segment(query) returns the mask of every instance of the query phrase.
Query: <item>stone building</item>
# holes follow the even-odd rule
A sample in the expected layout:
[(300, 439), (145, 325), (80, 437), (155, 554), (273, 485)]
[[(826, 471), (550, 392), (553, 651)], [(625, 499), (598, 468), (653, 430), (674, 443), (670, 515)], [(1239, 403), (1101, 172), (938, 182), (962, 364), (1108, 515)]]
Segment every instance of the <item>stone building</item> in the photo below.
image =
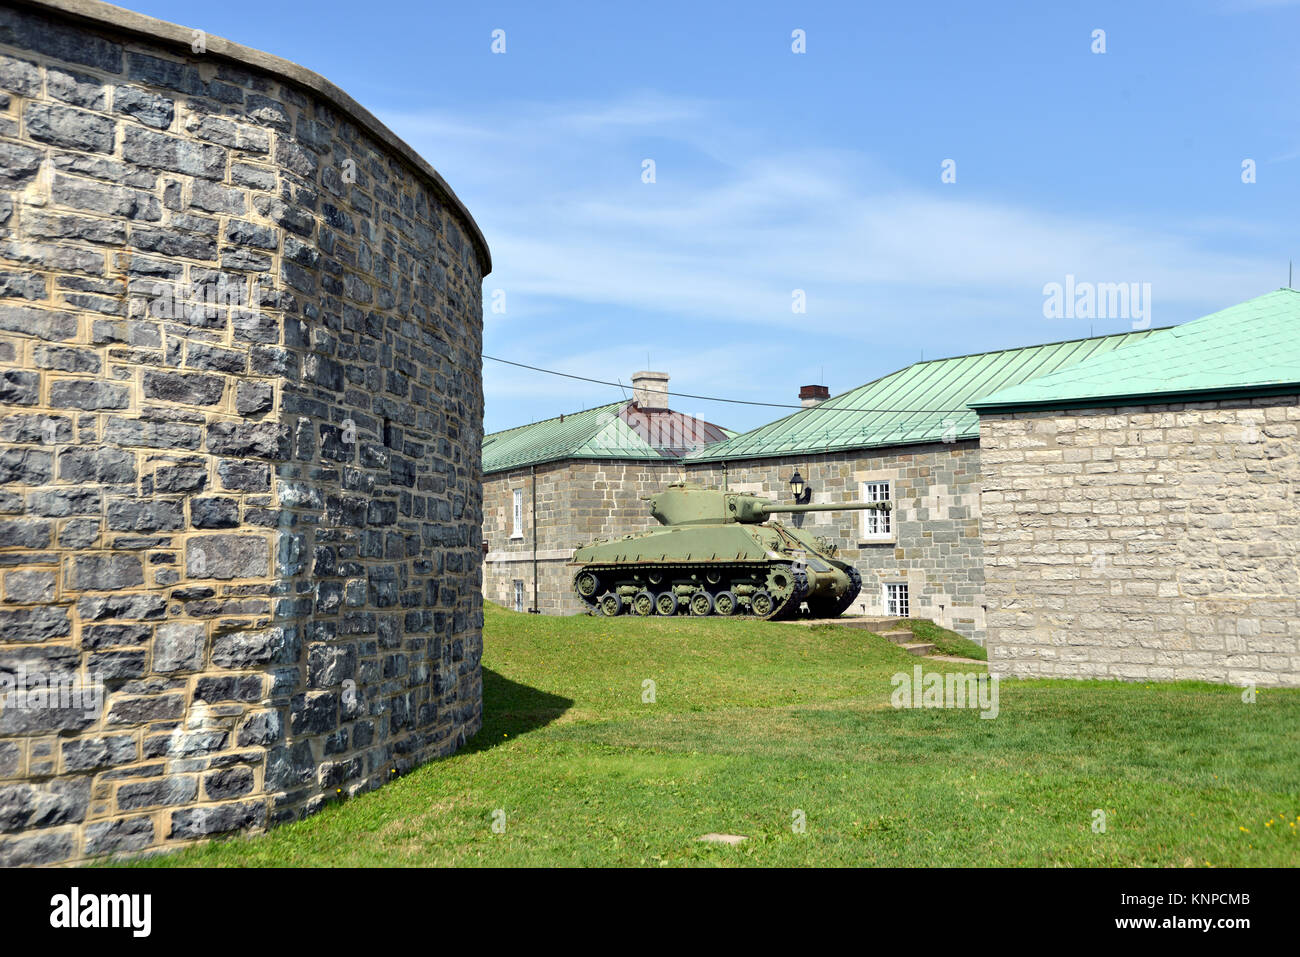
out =
[(330, 82), (281, 59), (104, 4), (80, 0), (0, 8), (0, 865), (40, 864), (156, 848), (293, 819), (452, 750), (481, 724), (481, 278), (491, 269), (487, 246), (469, 214), (430, 165)]
[[(783, 419), (690, 455), (686, 475), (693, 481), (753, 493), (778, 500), (790, 500), (790, 480), (797, 471), (812, 492), (811, 503), (890, 500), (891, 512), (855, 511), (816, 513), (791, 518), (837, 545), (837, 557), (852, 562), (863, 576), (863, 590), (849, 613), (924, 617), (982, 643), (986, 628), (980, 505), (981, 455), (977, 415), (966, 406), (973, 398), (1133, 345), (1151, 333), (1143, 331), (919, 362), (838, 396), (818, 402)], [(800, 396), (805, 405), (815, 387), (805, 387)]]
[(486, 435), (483, 442), (483, 498), (484, 594), (488, 599), (519, 611), (534, 610), (544, 613), (575, 613), (582, 607), (572, 589), (572, 570), (566, 565), (578, 544), (643, 531), (655, 524), (640, 498), (684, 477), (683, 456), (734, 435), (716, 424), (669, 409), (666, 373), (638, 372), (633, 376), (634, 398)]
[[(836, 543), (838, 556), (853, 562), (863, 575), (864, 589), (851, 612), (927, 617), (980, 642), (985, 634), (984, 568), (980, 534), (980, 459), (978, 417), (966, 404), (977, 397), (1130, 345), (1152, 333), (1143, 331), (921, 362), (830, 399), (823, 386), (804, 386), (800, 393), (801, 411), (747, 433), (703, 442), (689, 452), (664, 455), (621, 437), (632, 432), (618, 420), (619, 404), (489, 435), (484, 445), (485, 488), (484, 537), (489, 546), (485, 576), (486, 597), (509, 607), (567, 613), (580, 611), (566, 563), (579, 543), (656, 528), (640, 499), (674, 481), (689, 481), (789, 501), (791, 479), (797, 471), (810, 487), (814, 504), (889, 499), (894, 510), (808, 514), (789, 518)], [(539, 569), (534, 601), (533, 567)]]
[(1283, 289), (1157, 334), (1132, 346), (978, 400), (983, 486), (982, 504), (990, 666), (1008, 674), (1153, 680), (1195, 679), (1238, 684), (1300, 685), (1300, 460), (1296, 444), (1300, 411), (1300, 291)]

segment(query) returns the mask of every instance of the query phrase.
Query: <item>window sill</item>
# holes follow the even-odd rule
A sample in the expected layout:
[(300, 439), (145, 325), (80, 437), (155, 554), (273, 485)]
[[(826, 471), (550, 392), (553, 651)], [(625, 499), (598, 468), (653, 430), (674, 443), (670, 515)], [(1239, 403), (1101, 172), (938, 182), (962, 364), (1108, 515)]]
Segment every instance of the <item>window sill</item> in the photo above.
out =
[(510, 541), (523, 541), (525, 537), (522, 533), (517, 534), (510, 535)]
[(889, 536), (891, 537), (871, 538), (860, 538), (858, 543), (859, 547), (865, 547), (873, 545), (897, 545), (897, 536)]

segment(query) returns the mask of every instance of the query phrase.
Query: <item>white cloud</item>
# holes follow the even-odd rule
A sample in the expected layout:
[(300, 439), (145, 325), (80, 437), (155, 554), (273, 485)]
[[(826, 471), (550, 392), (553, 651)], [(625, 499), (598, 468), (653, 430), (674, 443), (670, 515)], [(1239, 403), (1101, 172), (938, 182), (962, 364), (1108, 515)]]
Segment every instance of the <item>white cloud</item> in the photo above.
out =
[[(488, 317), (487, 352), (606, 379), (629, 375), (649, 350), (679, 390), (783, 401), (796, 385), (790, 370), (833, 364), (844, 389), (913, 360), (923, 347), (929, 357), (1089, 334), (1087, 328), (1051, 326), (1041, 320), (1042, 286), (1071, 274), (1081, 280), (1151, 282), (1156, 325), (1184, 319), (1274, 288), (1278, 279), (1251, 255), (1252, 230), (1218, 222), (1121, 222), (1085, 211), (1047, 210), (937, 182), (932, 190), (903, 184), (874, 157), (844, 151), (763, 149), (744, 131), (731, 128), (718, 104), (645, 93), (601, 103), (525, 104), (476, 120), (452, 114), (387, 115), (384, 120), (436, 165), (478, 219), (491, 245), (496, 270), (484, 288), (507, 290), (508, 314)], [(618, 392), (518, 370), (487, 369), (491, 403), (611, 401)], [(807, 290), (808, 315), (796, 317), (789, 308), (793, 288)], [(648, 154), (657, 160), (657, 183), (641, 183), (641, 160)], [(846, 351), (861, 357), (846, 365)]]

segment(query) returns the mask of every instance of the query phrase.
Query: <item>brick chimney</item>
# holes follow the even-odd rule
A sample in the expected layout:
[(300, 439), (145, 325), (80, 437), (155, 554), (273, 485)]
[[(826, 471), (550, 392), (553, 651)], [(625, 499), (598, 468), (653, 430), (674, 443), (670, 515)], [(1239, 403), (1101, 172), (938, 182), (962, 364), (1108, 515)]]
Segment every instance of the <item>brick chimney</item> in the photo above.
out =
[(634, 400), (640, 409), (651, 411), (666, 411), (670, 409), (667, 392), (669, 376), (666, 372), (640, 371), (632, 374), (632, 383), (634, 391)]
[(819, 405), (830, 397), (828, 387), (821, 385), (806, 385), (801, 387), (799, 394), (801, 405), (805, 408), (810, 408)]

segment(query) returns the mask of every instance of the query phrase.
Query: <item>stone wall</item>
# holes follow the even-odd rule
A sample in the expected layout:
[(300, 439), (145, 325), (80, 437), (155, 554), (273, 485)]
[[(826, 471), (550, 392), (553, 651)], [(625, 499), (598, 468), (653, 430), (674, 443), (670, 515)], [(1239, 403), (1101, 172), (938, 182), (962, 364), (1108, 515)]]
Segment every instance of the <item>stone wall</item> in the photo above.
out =
[[(451, 751), (481, 725), (481, 279), (491, 265), (477, 227), (434, 171), (357, 105), (314, 73), (214, 38), (196, 55), (189, 32), (96, 3), (77, 3), (78, 20), (37, 4), (0, 10), (0, 678), (8, 695), (0, 712), (0, 865), (47, 863), (151, 849), (294, 819)], [(63, 696), (27, 693), (62, 685)]]
[[(884, 615), (883, 584), (907, 583), (912, 617), (928, 618), (975, 641), (984, 641), (985, 618), (979, 500), (980, 448), (973, 440), (819, 455), (736, 461), (728, 464), (728, 487), (780, 501), (790, 501), (789, 478), (797, 469), (812, 490), (813, 505), (863, 500), (863, 482), (890, 481), (894, 502), (891, 536), (873, 540), (864, 533), (863, 512), (845, 511), (781, 517), (837, 544), (837, 557), (853, 564), (863, 574), (863, 592), (846, 614)], [(688, 464), (688, 481), (721, 487), (721, 464)]]
[(1300, 398), (1281, 398), (982, 416), (983, 505), (990, 667), (1004, 674), (1154, 680), (1194, 679), (1241, 684), (1300, 685), (1300, 501), (1296, 496), (1300, 465), (1296, 443)]
[[(670, 483), (683, 481), (683, 469), (679, 461), (568, 461), (537, 466), (537, 605), (533, 598), (532, 476), (528, 467), (484, 476), (484, 540), (489, 544), (484, 567), (485, 597), (509, 608), (515, 608), (515, 581), (523, 582), (524, 610), (537, 607), (545, 614), (572, 614), (585, 610), (571, 587), (574, 569), (567, 564), (577, 546), (597, 539), (617, 537), (658, 527), (641, 497), (652, 495)], [(520, 536), (513, 537), (513, 490), (523, 490), (523, 525)]]

